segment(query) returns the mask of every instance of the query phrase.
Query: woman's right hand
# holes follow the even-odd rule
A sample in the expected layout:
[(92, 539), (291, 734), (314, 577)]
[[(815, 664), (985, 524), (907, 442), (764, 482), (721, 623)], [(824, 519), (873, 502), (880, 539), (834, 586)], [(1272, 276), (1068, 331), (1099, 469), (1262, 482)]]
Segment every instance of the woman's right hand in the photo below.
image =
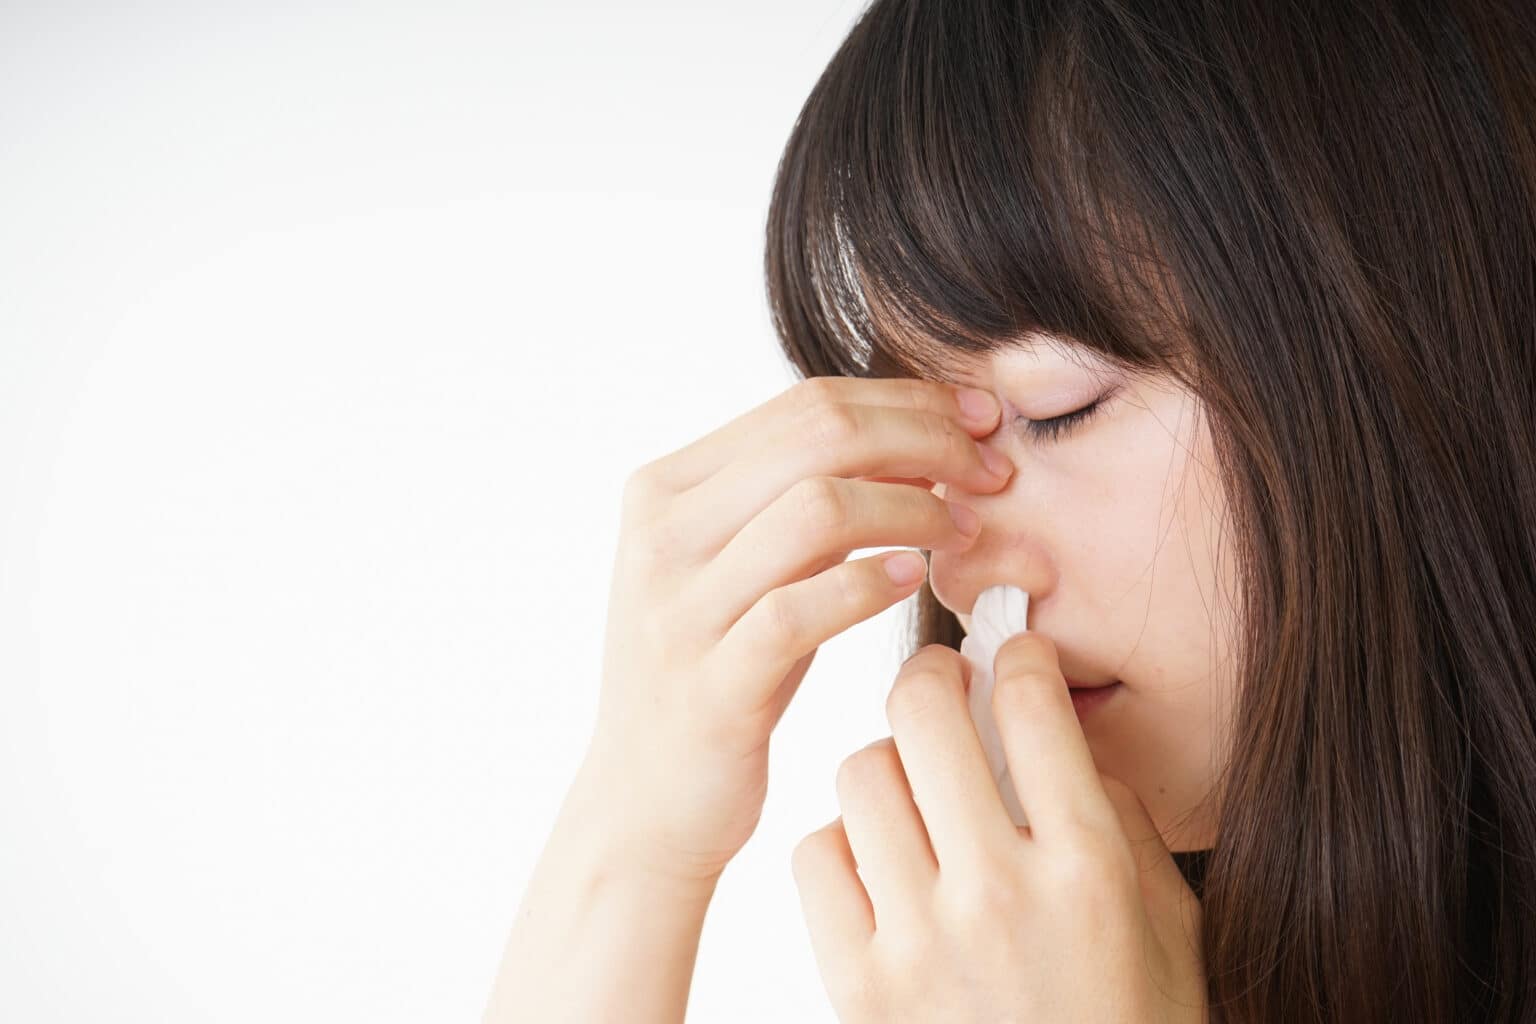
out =
[(924, 573), (919, 552), (916, 577), (898, 584), (885, 573), (893, 551), (848, 562), (849, 552), (866, 547), (965, 548), (975, 537), (958, 528), (948, 503), (931, 492), (936, 482), (953, 482), (969, 492), (993, 492), (1005, 485), (1013, 467), (1001, 453), (976, 441), (996, 429), (1000, 406), (984, 391), (990, 409), (977, 418), (962, 411), (955, 386), (920, 380), (823, 377), (805, 380), (688, 446), (639, 468), (627, 481), (611, 584), (597, 721), (582, 769), (610, 849), (641, 873), (688, 880), (714, 880), (757, 828), (766, 794), (768, 741), (822, 642), (914, 593)]

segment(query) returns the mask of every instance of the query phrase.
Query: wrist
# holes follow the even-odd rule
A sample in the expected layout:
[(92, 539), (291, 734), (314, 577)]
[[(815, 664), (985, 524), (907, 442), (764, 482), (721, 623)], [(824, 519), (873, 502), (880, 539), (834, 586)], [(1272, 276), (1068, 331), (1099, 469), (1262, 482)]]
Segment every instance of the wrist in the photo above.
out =
[(484, 1020), (682, 1021), (698, 945), (715, 880), (687, 880), (650, 869), (648, 862), (630, 855), (625, 827), (608, 808), (625, 806), (621, 794), (603, 790), (583, 773), (569, 792), (523, 896)]
[(621, 775), (595, 751), (590, 751), (576, 775), (561, 810), (557, 831), (581, 851), (574, 856), (583, 861), (586, 874), (605, 885), (660, 892), (677, 901), (708, 903), (725, 868), (694, 869), (647, 831), (644, 805), (627, 792)]

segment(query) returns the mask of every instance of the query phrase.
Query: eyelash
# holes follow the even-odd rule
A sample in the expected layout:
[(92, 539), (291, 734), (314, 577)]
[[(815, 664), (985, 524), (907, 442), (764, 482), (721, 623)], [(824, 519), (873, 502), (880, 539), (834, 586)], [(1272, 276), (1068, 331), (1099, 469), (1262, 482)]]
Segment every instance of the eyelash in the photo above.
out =
[(1077, 427), (1101, 408), (1109, 397), (1107, 393), (1088, 405), (1063, 415), (1042, 420), (1033, 420), (1026, 417), (1017, 417), (1015, 422), (1021, 425), (1032, 439), (1043, 443), (1055, 441), (1067, 432)]

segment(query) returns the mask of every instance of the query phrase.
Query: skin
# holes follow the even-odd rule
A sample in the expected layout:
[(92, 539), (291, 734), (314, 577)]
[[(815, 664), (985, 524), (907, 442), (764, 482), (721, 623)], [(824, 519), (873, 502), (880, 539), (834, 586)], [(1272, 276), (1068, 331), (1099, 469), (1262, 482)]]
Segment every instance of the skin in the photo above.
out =
[[(682, 1020), (702, 923), (720, 873), (757, 827), (766, 789), (768, 739), (824, 641), (913, 594), (919, 577), (893, 581), (884, 570), (893, 555), (848, 558), (863, 547), (899, 545), (933, 552), (931, 579), (942, 599), (966, 613), (982, 587), (1010, 581), (1031, 591), (1031, 632), (1010, 639), (998, 654), (993, 705), (1032, 834), (1014, 830), (991, 779), (965, 703), (965, 662), (954, 650), (930, 644), (905, 663), (886, 705), (894, 736), (851, 755), (838, 770), (842, 817), (806, 838), (791, 856), (825, 981), (845, 1020), (943, 1019), (936, 1009), (970, 1007), (972, 1020), (1021, 1011), (1031, 1020), (1200, 1019), (1203, 986), (1197, 905), (1172, 863), (1142, 792), (1195, 785), (1194, 764), (1191, 736), (1211, 707), (1211, 677), (1186, 674), (1203, 649), (1188, 590), (1137, 553), (1179, 566), (1164, 531), (1139, 532), (1133, 509), (1155, 513), (1180, 443), (1154, 443), (1153, 423), (1176, 408), (1134, 391), (1054, 448), (1011, 441), (1012, 402), (968, 414), (954, 388), (927, 381), (810, 379), (633, 475), (626, 486), (609, 604), (599, 716), (587, 752), (526, 890), (484, 1019)], [(1047, 383), (1039, 357), (1021, 370), (1001, 357), (968, 378), (1040, 417), (1071, 411), (1072, 403), (1036, 410)], [(1080, 728), (1062, 677), (1090, 681), (1119, 675), (1127, 685)], [(981, 514), (981, 533), (959, 532), (940, 486)], [(1176, 525), (1202, 504), (1175, 487)], [(979, 945), (997, 955), (978, 963), (966, 952)]]
[(994, 784), (971, 721), (965, 690), (968, 663), (949, 647), (928, 644), (904, 663), (886, 703), (893, 734), (852, 754), (839, 769), (837, 784), (842, 816), (798, 844), (792, 863), (815, 955), (839, 1020), (847, 1022), (1128, 1021), (1194, 1024), (1208, 1020), (1200, 907), (1140, 801), (1122, 782), (1097, 771), (1062, 677), (1056, 647), (1045, 634), (1029, 631), (1008, 638), (993, 661), (998, 683), (991, 698), (1017, 796), (1030, 824), (1015, 827)]
[[(995, 431), (1002, 410), (994, 400), (977, 416), (960, 407), (953, 386), (921, 381), (814, 378), (799, 383), (701, 438), (633, 473), (625, 485), (609, 597), (598, 713), (589, 746), (521, 900), (484, 1020), (682, 1021), (703, 920), (721, 872), (756, 829), (766, 796), (770, 735), (804, 678), (821, 643), (911, 596), (920, 585), (924, 561), (913, 552), (852, 558), (849, 553), (877, 545), (930, 550), (965, 547), (975, 539), (959, 532), (946, 503), (931, 492), (936, 481), (964, 483), (972, 494), (1002, 488), (1014, 467), (975, 437)], [(885, 567), (902, 557), (916, 562), (917, 574), (893, 581)]]
[[(946, 377), (951, 382), (989, 391), (1004, 404), (997, 430), (979, 439), (1006, 454), (1018, 469), (1003, 489), (983, 494), (953, 483), (939, 483), (934, 493), (974, 509), (983, 524), (975, 543), (963, 550), (934, 550), (929, 581), (937, 597), (969, 630), (969, 612), (981, 591), (1003, 582), (1030, 593), (1029, 624), (1054, 640), (1066, 679), (1089, 684), (1120, 680), (1118, 691), (1081, 720), (1097, 769), (1128, 784), (1147, 808), (1171, 850), (1204, 849), (1215, 842), (1209, 795), (1234, 694), (1229, 639), (1235, 583), (1230, 555), (1223, 544), (1225, 502), (1204, 420), (1194, 395), (1166, 379), (1136, 381), (1087, 349), (1049, 336), (1036, 336)], [(1054, 440), (1033, 438), (1016, 418), (1045, 419), (1079, 409), (1113, 387), (1106, 404)]]

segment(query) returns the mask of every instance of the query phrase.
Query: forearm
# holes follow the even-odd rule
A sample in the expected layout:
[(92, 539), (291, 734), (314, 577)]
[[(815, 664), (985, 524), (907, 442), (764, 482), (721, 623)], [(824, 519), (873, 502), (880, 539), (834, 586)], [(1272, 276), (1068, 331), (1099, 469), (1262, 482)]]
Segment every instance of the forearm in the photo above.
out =
[(696, 882), (658, 878), (623, 860), (623, 851), (604, 848), (597, 802), (581, 778), (567, 797), (521, 901), (483, 1020), (484, 1024), (518, 1021), (604, 1022), (621, 1020), (638, 1024), (679, 1024), (683, 1021), (703, 922), (718, 879)]

